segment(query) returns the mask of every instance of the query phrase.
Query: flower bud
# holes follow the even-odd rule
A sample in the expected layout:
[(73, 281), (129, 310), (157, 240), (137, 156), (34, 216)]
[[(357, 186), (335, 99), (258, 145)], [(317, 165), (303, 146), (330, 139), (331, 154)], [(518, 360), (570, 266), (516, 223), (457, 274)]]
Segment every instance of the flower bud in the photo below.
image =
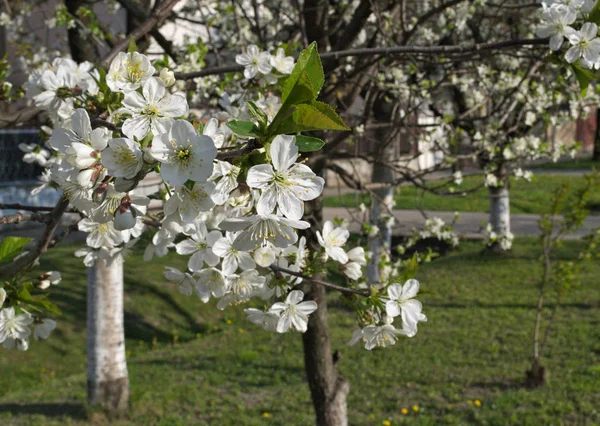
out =
[(50, 285), (58, 285), (62, 278), (60, 272), (56, 271), (50, 271), (46, 273), (39, 276), (40, 281), (37, 285), (37, 288), (44, 290), (50, 287)]
[(159, 77), (164, 83), (167, 88), (173, 86), (176, 82), (173, 71), (172, 71), (167, 68), (163, 68), (159, 73)]
[(86, 169), (79, 172), (77, 176), (77, 180), (79, 184), (80, 185), (85, 188), (88, 188), (93, 186), (95, 179), (94, 180), (95, 173), (96, 175), (95, 171), (92, 167), (91, 169)]
[(136, 224), (136, 216), (134, 212), (126, 207), (120, 206), (115, 213), (114, 226), (115, 229), (121, 231), (133, 228)]
[(106, 198), (107, 194), (108, 188), (109, 187), (107, 183), (102, 183), (95, 189), (92, 195), (93, 202), (99, 204), (103, 203)]
[(254, 259), (257, 264), (262, 267), (268, 267), (274, 263), (276, 259), (276, 255), (275, 250), (271, 247), (260, 247), (254, 251), (253, 256)]

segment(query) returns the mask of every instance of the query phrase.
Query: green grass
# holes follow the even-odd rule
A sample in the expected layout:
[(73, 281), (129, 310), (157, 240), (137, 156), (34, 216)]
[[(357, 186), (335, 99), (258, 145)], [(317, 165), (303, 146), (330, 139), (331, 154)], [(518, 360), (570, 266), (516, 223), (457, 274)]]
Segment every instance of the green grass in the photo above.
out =
[(590, 171), (594, 168), (600, 168), (600, 162), (594, 161), (590, 158), (577, 158), (564, 161), (550, 162), (538, 165), (535, 166), (535, 169), (552, 170), (577, 170)]
[[(481, 245), (467, 242), (460, 249), (419, 269), (417, 277), (431, 294), (421, 296), (428, 319), (413, 339), (402, 339), (394, 348), (372, 351), (346, 345), (354, 328), (354, 318), (333, 294), (329, 300), (333, 347), (343, 353), (338, 367), (353, 386), (348, 400), (351, 425), (381, 425), (384, 419), (396, 424), (427, 425), (515, 425), (600, 424), (600, 266), (593, 263), (582, 284), (565, 299), (552, 334), (545, 364), (549, 372), (549, 384), (533, 391), (521, 386), (529, 363), (535, 312), (539, 249), (534, 240), (517, 240), (513, 254), (503, 257), (480, 256)], [(300, 336), (291, 334), (277, 335), (260, 331), (245, 320), (241, 307), (219, 312), (212, 303), (204, 305), (195, 297), (184, 297), (162, 280), (162, 264), (183, 265), (184, 261), (174, 256), (147, 264), (137, 252), (126, 264), (126, 324), (128, 361), (133, 393), (130, 415), (115, 425), (314, 425), (313, 413), (304, 371)], [(42, 261), (41, 270), (60, 269), (65, 279), (52, 295), (65, 312), (54, 335), (46, 342), (33, 342), (28, 353), (2, 350), (0, 358), (0, 425), (81, 425), (89, 423), (85, 402), (85, 272), (79, 260), (69, 256), (74, 246), (53, 249)], [(576, 255), (580, 243), (570, 242), (561, 251), (562, 258)], [(93, 424), (107, 424), (97, 413), (89, 415)], [(411, 410), (407, 416), (400, 413), (403, 406)], [(468, 403), (475, 400), (481, 401), (481, 408)], [(412, 411), (413, 404), (420, 408), (418, 414)]]
[[(489, 198), (487, 188), (483, 187), (473, 192), (464, 192), (480, 187), (483, 181), (481, 176), (470, 176), (465, 178), (463, 183), (459, 186), (455, 186), (455, 195), (440, 196), (420, 190), (410, 185), (406, 185), (396, 188), (394, 197), (396, 204), (395, 209), (412, 209), (419, 208), (436, 211), (485, 212), (489, 212)], [(522, 180), (511, 179), (510, 194), (511, 213), (522, 213), (541, 214), (549, 212), (554, 192), (564, 184), (569, 184), (573, 189), (583, 186), (585, 182), (583, 177), (577, 176), (555, 175), (534, 175), (532, 182)], [(362, 201), (368, 206), (371, 200), (368, 194), (349, 193), (349, 194), (331, 196), (324, 199), (324, 207), (358, 207)], [(600, 204), (600, 193), (596, 193), (591, 198), (589, 207), (595, 211)]]

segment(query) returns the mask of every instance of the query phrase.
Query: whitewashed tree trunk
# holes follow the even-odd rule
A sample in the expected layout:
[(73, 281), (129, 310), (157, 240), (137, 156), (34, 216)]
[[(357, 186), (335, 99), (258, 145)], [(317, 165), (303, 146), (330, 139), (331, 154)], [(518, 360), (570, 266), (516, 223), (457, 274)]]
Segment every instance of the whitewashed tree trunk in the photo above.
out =
[(510, 232), (510, 215), (509, 192), (507, 185), (499, 187), (489, 187), (490, 205), (490, 217), (489, 222), (491, 225), (494, 232), (499, 235), (501, 234), (505, 236)]
[[(391, 207), (393, 200), (393, 187), (378, 189), (373, 192), (377, 195), (373, 197), (370, 214), (370, 221), (371, 225), (376, 225), (379, 229), (379, 234), (369, 238), (368, 247), (372, 254), (371, 259), (367, 267), (367, 274), (368, 282), (375, 283), (379, 281), (379, 260), (382, 253), (390, 250), (392, 237), (392, 228), (386, 220), (382, 220), (382, 215), (387, 213), (386, 205)], [(390, 168), (376, 163), (373, 168), (372, 183), (390, 183), (393, 179), (393, 172)]]
[(98, 260), (93, 267), (88, 269), (87, 312), (88, 401), (91, 406), (100, 406), (111, 415), (120, 415), (128, 409), (130, 392), (125, 349), (123, 299), (123, 264), (121, 259), (115, 259), (109, 267), (103, 260)]

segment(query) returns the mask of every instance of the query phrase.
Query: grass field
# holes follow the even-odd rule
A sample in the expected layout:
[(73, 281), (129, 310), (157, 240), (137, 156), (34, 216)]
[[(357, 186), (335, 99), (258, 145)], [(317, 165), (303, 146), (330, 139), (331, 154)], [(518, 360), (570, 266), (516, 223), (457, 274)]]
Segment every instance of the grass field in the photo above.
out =
[[(464, 243), (460, 249), (419, 269), (417, 277), (431, 294), (420, 296), (429, 319), (413, 339), (403, 339), (392, 349), (371, 351), (346, 345), (354, 328), (354, 318), (332, 294), (329, 304), (334, 348), (343, 351), (339, 367), (352, 386), (348, 402), (351, 425), (409, 424), (414, 425), (458, 424), (463, 425), (592, 425), (600, 422), (600, 265), (592, 265), (580, 288), (576, 288), (561, 307), (545, 363), (549, 372), (549, 384), (533, 391), (521, 386), (529, 363), (536, 297), (539, 251), (534, 240), (517, 240), (513, 253), (504, 257), (480, 257), (480, 243)], [(126, 326), (129, 369), (133, 393), (130, 415), (114, 425), (313, 425), (313, 413), (302, 363), (301, 340), (297, 334), (277, 335), (260, 331), (245, 320), (241, 307), (220, 312), (213, 304), (203, 305), (198, 299), (180, 295), (162, 280), (162, 265), (183, 266), (184, 262), (174, 255), (148, 265), (138, 252), (126, 262)], [(74, 246), (53, 249), (42, 261), (41, 270), (60, 269), (65, 279), (52, 295), (65, 312), (54, 335), (46, 342), (33, 342), (28, 353), (2, 350), (0, 358), (0, 425), (64, 425), (107, 424), (98, 413), (88, 413), (85, 407), (85, 272), (80, 260), (70, 256)], [(563, 257), (575, 256), (579, 244), (571, 241), (560, 252)]]
[(578, 158), (570, 160), (554, 162), (550, 162), (534, 166), (536, 169), (553, 170), (592, 170), (592, 168), (600, 168), (600, 162), (594, 161), (589, 157), (582, 158)]
[[(483, 179), (479, 176), (465, 177), (463, 184), (456, 187), (456, 195), (440, 196), (417, 189), (413, 186), (407, 185), (396, 188), (395, 199), (397, 209), (408, 209), (421, 208), (426, 210), (443, 211), (476, 212), (489, 212), (489, 198), (487, 188), (481, 188), (475, 191), (463, 195), (460, 191), (467, 191), (482, 185)], [(584, 178), (577, 176), (539, 174), (534, 176), (533, 181), (529, 183), (523, 180), (511, 179), (510, 193), (511, 213), (526, 213), (543, 214), (549, 211), (553, 194), (558, 189), (564, 184), (569, 184), (573, 189), (584, 185)], [(328, 207), (357, 207), (363, 201), (367, 206), (370, 202), (369, 195), (346, 194), (341, 196), (337, 195), (328, 197), (324, 200), (324, 205)], [(600, 192), (592, 196), (589, 207), (594, 211), (600, 210)]]

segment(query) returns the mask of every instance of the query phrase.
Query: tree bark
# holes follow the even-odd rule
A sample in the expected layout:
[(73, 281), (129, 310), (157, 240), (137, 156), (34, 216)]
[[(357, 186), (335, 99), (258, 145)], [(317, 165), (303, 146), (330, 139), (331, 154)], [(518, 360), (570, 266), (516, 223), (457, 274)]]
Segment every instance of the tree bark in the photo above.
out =
[(310, 317), (307, 331), (303, 335), (304, 353), (306, 374), (310, 389), (316, 414), (316, 426), (348, 426), (346, 398), (350, 388), (349, 383), (338, 373), (332, 352), (327, 319), (327, 304), (325, 298), (326, 294), (324, 287), (312, 284), (308, 286), (306, 298), (317, 302), (318, 308)]
[[(351, 385), (338, 373), (331, 347), (330, 335), (328, 325), (327, 305), (325, 288), (321, 286), (312, 284), (306, 284), (304, 289), (307, 300), (314, 300), (318, 305), (318, 309), (310, 316), (306, 333), (302, 335), (306, 374), (310, 389), (316, 416), (316, 426), (348, 426), (346, 399)], [(323, 220), (322, 200), (318, 198), (305, 204), (305, 218), (311, 223), (311, 227), (305, 235), (307, 239), (307, 246), (318, 251), (319, 245), (315, 233), (310, 229), (321, 229)], [(321, 161), (311, 163), (311, 167), (316, 174), (320, 175), (324, 169), (325, 163)], [(339, 359), (337, 352), (334, 358)]]
[(128, 409), (130, 392), (125, 347), (123, 303), (123, 264), (121, 258), (116, 258), (109, 267), (103, 260), (98, 260), (94, 266), (88, 269), (87, 314), (88, 399), (89, 405), (102, 407), (110, 416), (117, 416), (122, 414)]
[(597, 107), (596, 116), (596, 129), (594, 141), (593, 152), (593, 158), (592, 156), (593, 161), (600, 161), (600, 106)]
[[(89, 61), (92, 62), (96, 62), (99, 56), (98, 52), (91, 38), (84, 35), (78, 25), (73, 28), (68, 28), (68, 38), (71, 55), (74, 61), (79, 62)], [(77, 11), (81, 6), (90, 7), (89, 1), (81, 0), (65, 0), (65, 5), (69, 13), (74, 16), (77, 16)]]

